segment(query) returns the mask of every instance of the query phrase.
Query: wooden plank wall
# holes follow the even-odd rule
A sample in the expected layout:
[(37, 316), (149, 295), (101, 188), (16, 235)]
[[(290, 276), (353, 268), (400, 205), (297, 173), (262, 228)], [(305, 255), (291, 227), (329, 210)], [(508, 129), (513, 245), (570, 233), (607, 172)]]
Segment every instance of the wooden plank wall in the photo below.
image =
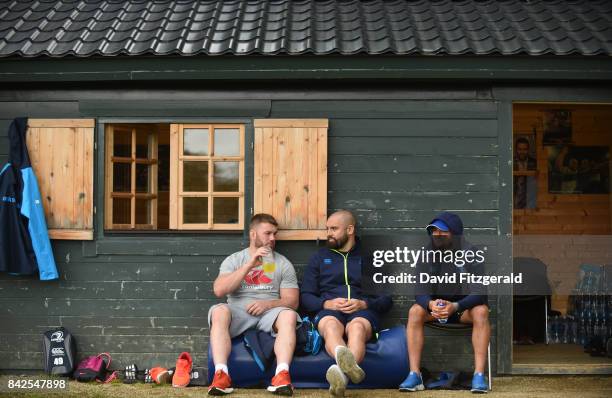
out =
[(542, 145), (542, 125), (543, 111), (554, 109), (569, 109), (572, 113), (572, 138), (575, 146), (609, 146), (612, 154), (612, 106), (598, 105), (555, 104), (516, 104), (514, 108), (513, 131), (515, 135), (532, 132), (535, 126), (537, 138), (537, 161), (538, 165), (537, 184), (537, 209), (516, 209), (513, 214), (513, 229), (515, 234), (582, 234), (603, 235), (612, 233), (611, 196), (603, 194), (549, 194), (548, 189), (548, 167), (546, 146)]
[[(424, 235), (423, 227), (437, 211), (452, 209), (463, 217), (468, 233), (497, 235), (500, 215), (499, 167), (510, 159), (498, 159), (497, 104), (483, 92), (459, 88), (449, 92), (447, 88), (421, 89), (396, 96), (408, 98), (393, 100), (354, 89), (348, 96), (346, 89), (336, 94), (326, 86), (318, 93), (310, 87), (309, 95), (313, 100), (292, 100), (286, 98), (304, 98), (299, 89), (293, 96), (284, 90), (281, 100), (271, 92), (257, 103), (270, 105), (266, 116), (277, 118), (327, 118), (330, 122), (328, 142), (328, 209), (348, 208), (356, 213), (363, 235)], [(59, 281), (45, 282), (0, 274), (0, 322), (4, 325), (0, 333), (0, 369), (41, 369), (40, 333), (60, 324), (75, 332), (80, 357), (106, 351), (112, 354), (116, 368), (135, 362), (142, 368), (154, 365), (172, 366), (181, 351), (191, 351), (197, 364), (206, 365), (209, 334), (206, 319), (208, 308), (218, 301), (212, 294), (212, 283), (225, 256), (245, 246), (245, 234), (234, 234), (105, 236), (93, 242), (54, 241), (53, 246), (61, 277)], [(99, 89), (0, 91), (0, 156), (5, 160), (8, 148), (5, 136), (10, 118), (20, 115), (35, 117), (91, 117), (129, 115), (129, 100), (113, 108), (115, 98), (139, 98), (135, 105), (141, 110), (148, 100), (192, 100), (214, 98), (219, 93), (193, 87), (188, 90), (134, 90), (104, 87)], [(428, 331), (424, 365), (431, 369), (471, 367), (472, 355), (468, 335), (461, 341)], [(279, 242), (278, 251), (287, 255), (294, 264), (300, 277), (309, 257), (317, 248), (317, 241)], [(383, 326), (405, 324), (414, 297), (398, 291), (394, 295), (394, 306), (383, 322)], [(262, 118), (259, 107), (250, 112), (241, 100), (253, 104), (252, 95), (242, 85), (232, 99), (236, 104), (235, 118)], [(493, 331), (493, 365), (495, 369), (497, 307), (493, 296), (490, 300)], [(103, 113), (91, 107), (79, 107), (79, 101), (93, 98), (105, 106)], [(176, 117), (175, 106), (161, 107), (157, 104), (156, 117)], [(216, 116), (203, 108), (180, 113), (205, 117)], [(247, 181), (247, 198), (252, 198), (252, 181)], [(252, 165), (246, 164), (247, 175), (253, 176)], [(247, 137), (247, 149), (253, 137), (251, 129)]]

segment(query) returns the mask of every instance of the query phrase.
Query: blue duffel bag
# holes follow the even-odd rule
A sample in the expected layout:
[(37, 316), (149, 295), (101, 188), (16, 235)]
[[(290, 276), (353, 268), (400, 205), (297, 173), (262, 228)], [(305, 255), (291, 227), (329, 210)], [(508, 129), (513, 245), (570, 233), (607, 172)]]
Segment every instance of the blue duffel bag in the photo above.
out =
[[(377, 341), (366, 345), (366, 355), (364, 360), (360, 365), (366, 373), (366, 377), (363, 382), (357, 385), (349, 384), (349, 388), (397, 388), (406, 376), (408, 372), (408, 366), (405, 327), (397, 326), (380, 332)], [(245, 387), (267, 386), (273, 376), (276, 366), (275, 362), (266, 372), (262, 372), (245, 346), (242, 335), (232, 339), (232, 351), (228, 361), (228, 366), (234, 387)], [(322, 348), (317, 355), (298, 356), (293, 359), (290, 372), (293, 385), (297, 388), (328, 388), (325, 376), (326, 370), (335, 362)], [(214, 375), (214, 368), (211, 349), (209, 345), (208, 376), (211, 381)]]

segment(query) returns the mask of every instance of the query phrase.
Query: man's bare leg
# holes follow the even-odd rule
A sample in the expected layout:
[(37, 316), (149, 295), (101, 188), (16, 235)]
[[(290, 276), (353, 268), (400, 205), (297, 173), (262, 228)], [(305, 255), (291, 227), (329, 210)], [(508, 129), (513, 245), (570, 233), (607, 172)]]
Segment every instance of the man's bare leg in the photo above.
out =
[(364, 318), (358, 317), (349, 322), (346, 326), (346, 332), (348, 343), (348, 347), (351, 351), (357, 363), (361, 363), (365, 355), (365, 344), (372, 336), (372, 327), (369, 321)]
[[(343, 338), (344, 332), (344, 327), (342, 323), (333, 316), (325, 316), (318, 322), (318, 330), (325, 342), (325, 348), (327, 352), (332, 358), (336, 359), (336, 347), (344, 347), (346, 350), (346, 344)], [(348, 378), (343, 372), (337, 364), (333, 364), (326, 372), (326, 379), (330, 385), (329, 392), (332, 397), (343, 397), (348, 382)]]
[(414, 304), (410, 309), (407, 325), (407, 342), (410, 367), (410, 371), (420, 373), (420, 364), (424, 343), (424, 324), (434, 319), (425, 309), (418, 304)]
[(461, 323), (473, 324), (472, 337), (472, 342), (474, 351), (475, 365), (475, 373), (484, 373), (487, 359), (487, 351), (490, 338), (490, 325), (488, 320), (489, 310), (488, 306), (484, 305), (478, 305), (469, 310), (464, 311), (460, 319)]
[(335, 358), (335, 348), (338, 346), (347, 346), (343, 338), (344, 332), (344, 325), (333, 316), (325, 316), (318, 322), (318, 329), (325, 342), (325, 348), (328, 354), (333, 358)]
[(218, 305), (212, 312), (211, 317), (210, 340), (214, 365), (221, 364), (226, 365), (231, 351), (231, 340), (229, 332), (229, 329), (231, 321), (231, 312), (228, 305), (222, 304), (224, 305)]
[(285, 363), (288, 365), (291, 363), (296, 343), (296, 333), (297, 315), (295, 311), (289, 310), (285, 310), (280, 312), (274, 324), (274, 327), (277, 331), (277, 336), (275, 341), (274, 350), (278, 364)]

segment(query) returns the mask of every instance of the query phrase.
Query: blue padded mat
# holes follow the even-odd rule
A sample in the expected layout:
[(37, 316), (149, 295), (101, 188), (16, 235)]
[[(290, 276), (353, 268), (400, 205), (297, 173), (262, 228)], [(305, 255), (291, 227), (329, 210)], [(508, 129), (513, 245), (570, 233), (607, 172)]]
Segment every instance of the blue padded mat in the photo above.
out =
[[(386, 329), (380, 332), (378, 341), (366, 345), (366, 357), (360, 366), (366, 371), (366, 379), (358, 385), (349, 384), (349, 388), (397, 388), (407, 375), (408, 371), (408, 364), (405, 331), (404, 326), (397, 326), (390, 329)], [(242, 336), (232, 339), (232, 351), (228, 362), (228, 366), (234, 387), (244, 387), (267, 386), (272, 378), (276, 364), (272, 364), (265, 374), (259, 368), (245, 346)], [(324, 376), (327, 370), (335, 361), (323, 349), (315, 356), (309, 355), (294, 358), (291, 367), (291, 376), (293, 385), (298, 388), (329, 388)], [(214, 374), (214, 365), (212, 359), (212, 354), (209, 346), (208, 375), (210, 381)]]

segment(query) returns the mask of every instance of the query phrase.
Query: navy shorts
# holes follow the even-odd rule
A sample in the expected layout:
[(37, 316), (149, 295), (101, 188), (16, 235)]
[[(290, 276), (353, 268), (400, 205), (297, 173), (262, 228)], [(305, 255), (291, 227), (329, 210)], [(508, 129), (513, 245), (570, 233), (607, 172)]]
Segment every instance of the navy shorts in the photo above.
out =
[(332, 316), (340, 321), (344, 325), (345, 325), (355, 318), (364, 318), (369, 321), (372, 328), (373, 333), (376, 333), (378, 331), (378, 327), (379, 321), (377, 313), (369, 309), (362, 310), (349, 314), (344, 313), (340, 311), (325, 309), (323, 309), (315, 316), (314, 321), (315, 326), (318, 330), (318, 324), (321, 319), (326, 316)]
[[(460, 320), (462, 313), (463, 312), (455, 312), (448, 318), (447, 323), (457, 323), (455, 324), (461, 323)], [(435, 318), (434, 321), (436, 321)]]

